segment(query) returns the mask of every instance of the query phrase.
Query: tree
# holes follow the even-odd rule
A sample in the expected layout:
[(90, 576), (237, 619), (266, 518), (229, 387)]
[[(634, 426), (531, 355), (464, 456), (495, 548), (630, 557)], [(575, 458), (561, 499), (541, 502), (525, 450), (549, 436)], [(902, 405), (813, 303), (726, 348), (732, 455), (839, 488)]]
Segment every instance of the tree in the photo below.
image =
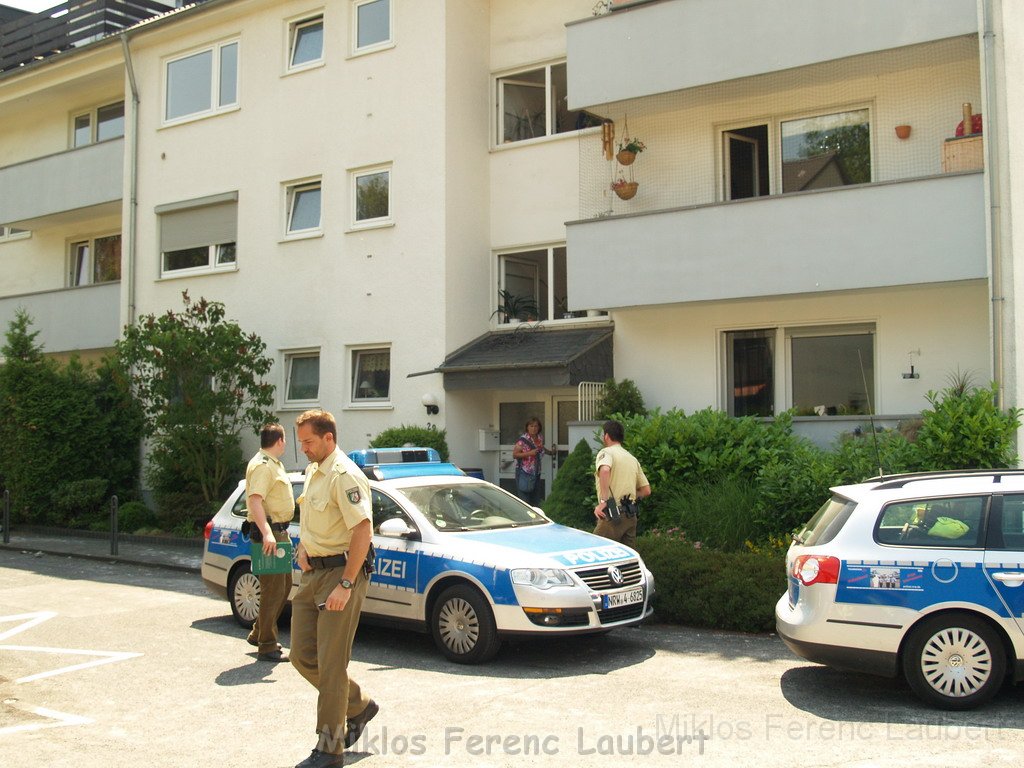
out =
[(242, 467), (240, 440), (243, 429), (255, 430), (272, 419), (273, 385), (263, 381), (274, 361), (264, 355), (266, 346), (256, 334), (247, 334), (234, 322), (225, 319), (225, 305), (202, 298), (192, 302), (186, 290), (183, 294), (184, 312), (168, 311), (161, 316), (147, 315), (125, 328), (124, 337), (117, 345), (118, 355), (129, 375), (133, 391), (142, 405), (145, 434), (151, 439), (150, 472), (159, 505), (181, 522), (208, 510), (213, 503), (220, 501), (228, 483), (236, 478)]

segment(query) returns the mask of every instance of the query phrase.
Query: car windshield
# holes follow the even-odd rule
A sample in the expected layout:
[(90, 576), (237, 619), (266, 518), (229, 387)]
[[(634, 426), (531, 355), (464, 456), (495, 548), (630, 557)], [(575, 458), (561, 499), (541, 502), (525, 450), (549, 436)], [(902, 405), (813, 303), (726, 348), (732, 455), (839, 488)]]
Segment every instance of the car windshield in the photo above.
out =
[(488, 530), (542, 524), (549, 521), (531, 507), (492, 485), (480, 483), (467, 483), (454, 485), (436, 484), (402, 488), (401, 491), (409, 500), (437, 530), (444, 532), (475, 530)]

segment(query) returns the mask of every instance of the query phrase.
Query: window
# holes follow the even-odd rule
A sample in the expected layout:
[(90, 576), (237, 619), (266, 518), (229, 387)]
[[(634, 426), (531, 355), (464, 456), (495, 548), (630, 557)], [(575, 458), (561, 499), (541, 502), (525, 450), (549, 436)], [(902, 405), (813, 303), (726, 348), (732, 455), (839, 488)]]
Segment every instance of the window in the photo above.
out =
[(1007, 494), (1002, 499), (1002, 504), (998, 515), (994, 515), (990, 520), (989, 538), (986, 544), (987, 549), (995, 549), (1019, 551), (1024, 551), (1024, 496), (1017, 494)]
[(286, 187), (287, 218), (285, 236), (305, 235), (319, 233), (321, 226), (321, 181), (316, 181), (293, 185)]
[(226, 111), (237, 106), (238, 66), (238, 40), (221, 44), (168, 61), (166, 65), (165, 106), (165, 122)]
[(522, 321), (537, 320), (543, 321), (578, 318), (588, 315), (587, 311), (570, 309), (567, 282), (567, 252), (564, 246), (551, 247), (498, 254), (498, 305), (494, 313), (500, 324), (518, 319)]
[(289, 27), (289, 55), (288, 70), (294, 70), (302, 69), (323, 62), (323, 41), (324, 27), (323, 14), (315, 17), (293, 22)]
[(233, 270), (236, 266), (237, 192), (232, 192), (209, 197), (161, 205), (156, 208), (160, 226), (161, 273), (164, 277), (203, 272)]
[(390, 397), (390, 349), (386, 348), (369, 348), (352, 350), (352, 403), (387, 402)]
[(875, 532), (876, 541), (882, 544), (908, 547), (929, 546), (947, 548), (971, 548), (979, 545), (984, 514), (988, 503), (988, 497), (923, 499), (890, 504), (882, 510)]
[[(735, 416), (772, 417), (778, 409), (795, 408), (797, 416), (866, 415), (874, 405), (874, 325), (777, 328), (725, 332), (724, 337), (724, 381), (728, 414)], [(786, 393), (785, 402), (778, 402), (779, 391)], [(780, 349), (786, 357), (780, 360)]]
[(510, 143), (572, 131), (599, 125), (601, 120), (584, 111), (572, 111), (567, 108), (567, 69), (565, 63), (550, 65), (497, 78), (497, 144)]
[(67, 286), (74, 287), (107, 282), (119, 281), (121, 274), (121, 234), (76, 241), (70, 244), (68, 277)]
[(354, 192), (353, 190), (354, 208), (353, 221), (355, 226), (362, 226), (384, 224), (390, 223), (391, 219), (390, 198), (390, 169), (375, 169), (353, 173)]
[(318, 400), (319, 394), (320, 366), (320, 356), (319, 351), (305, 351), (285, 354), (285, 404), (308, 404)]
[(20, 229), (13, 227), (4, 225), (0, 225), (0, 243), (31, 237), (31, 231)]
[(77, 115), (73, 118), (72, 139), (72, 147), (78, 147), (105, 140), (124, 136), (124, 102), (120, 101)]
[(390, 0), (357, 0), (353, 6), (354, 17), (353, 24), (354, 39), (353, 44), (353, 52), (360, 53), (367, 52), (388, 46), (392, 41), (391, 29), (392, 25)]

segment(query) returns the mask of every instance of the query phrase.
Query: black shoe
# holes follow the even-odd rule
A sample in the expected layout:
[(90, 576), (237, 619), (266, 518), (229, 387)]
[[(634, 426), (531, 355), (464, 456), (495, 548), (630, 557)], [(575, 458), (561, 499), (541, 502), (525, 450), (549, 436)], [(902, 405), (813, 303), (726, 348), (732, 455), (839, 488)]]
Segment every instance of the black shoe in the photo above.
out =
[(359, 739), (366, 725), (379, 711), (379, 706), (371, 699), (363, 712), (356, 716), (347, 720), (347, 731), (344, 744), (346, 748), (353, 746)]
[(257, 658), (258, 660), (276, 663), (287, 662), (290, 660), (281, 648), (267, 653), (258, 653)]
[(343, 754), (334, 754), (321, 751), (317, 749), (313, 749), (310, 756), (295, 766), (295, 768), (333, 768), (343, 766), (344, 762)]

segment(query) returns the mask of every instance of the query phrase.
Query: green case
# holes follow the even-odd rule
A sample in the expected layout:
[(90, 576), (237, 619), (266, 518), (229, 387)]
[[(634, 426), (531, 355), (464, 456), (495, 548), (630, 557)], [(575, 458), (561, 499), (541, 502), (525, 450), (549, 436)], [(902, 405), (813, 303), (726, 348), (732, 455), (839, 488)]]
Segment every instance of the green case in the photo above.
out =
[(277, 548), (274, 555), (268, 557), (264, 555), (261, 543), (251, 542), (251, 571), (256, 575), (279, 574), (292, 573), (293, 548), (292, 541), (277, 541)]

